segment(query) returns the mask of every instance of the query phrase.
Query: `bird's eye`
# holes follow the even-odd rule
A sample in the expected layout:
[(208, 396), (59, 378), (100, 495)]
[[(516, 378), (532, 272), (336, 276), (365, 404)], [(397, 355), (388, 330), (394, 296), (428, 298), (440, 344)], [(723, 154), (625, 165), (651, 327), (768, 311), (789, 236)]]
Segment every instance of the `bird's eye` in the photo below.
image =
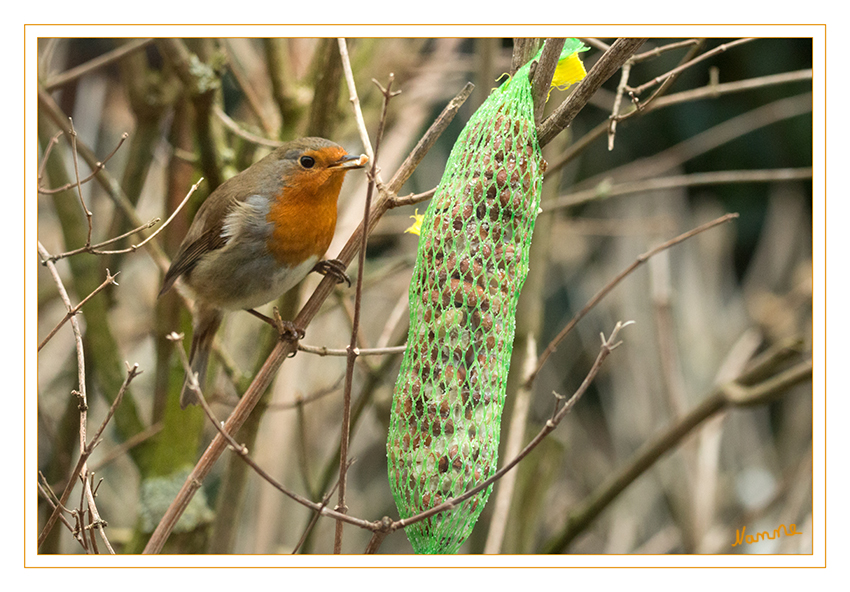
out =
[(311, 168), (314, 166), (315, 162), (314, 158), (313, 158), (309, 156), (302, 156), (299, 161), (301, 165), (305, 168)]

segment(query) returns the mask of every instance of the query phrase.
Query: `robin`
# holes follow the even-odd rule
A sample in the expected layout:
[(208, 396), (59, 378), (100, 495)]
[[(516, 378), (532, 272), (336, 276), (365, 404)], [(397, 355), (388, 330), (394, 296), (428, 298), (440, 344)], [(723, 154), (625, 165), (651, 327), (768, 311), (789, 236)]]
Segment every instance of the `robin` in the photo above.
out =
[[(337, 276), (338, 281), (347, 281), (343, 265), (337, 260), (321, 260), (333, 237), (337, 218), (337, 201), (346, 171), (364, 167), (368, 157), (349, 155), (341, 146), (322, 138), (304, 138), (283, 144), (267, 156), (217, 187), (200, 207), (164, 279), (160, 295), (169, 290), (179, 277), (195, 296), (190, 362), (199, 382), (203, 382), (213, 338), (220, 325), (225, 311), (244, 309), (269, 322), (274, 322), (253, 309), (277, 298), (295, 286), (311, 271)], [(278, 324), (282, 337), (300, 339), (304, 332), (289, 322)], [(182, 408), (198, 402), (186, 379), (179, 401)]]

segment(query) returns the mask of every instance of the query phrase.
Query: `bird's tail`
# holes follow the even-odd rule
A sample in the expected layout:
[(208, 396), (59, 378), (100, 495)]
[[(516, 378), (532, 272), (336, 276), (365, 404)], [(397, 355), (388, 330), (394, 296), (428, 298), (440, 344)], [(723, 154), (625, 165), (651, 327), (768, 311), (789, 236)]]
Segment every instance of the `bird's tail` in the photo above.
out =
[[(211, 349), (214, 337), (222, 321), (223, 315), (220, 309), (198, 306), (195, 313), (192, 342), (189, 357), (192, 371), (197, 374), (198, 385), (203, 385)], [(198, 403), (196, 394), (189, 386), (189, 377), (187, 376), (180, 394), (180, 405), (183, 410), (189, 405)]]

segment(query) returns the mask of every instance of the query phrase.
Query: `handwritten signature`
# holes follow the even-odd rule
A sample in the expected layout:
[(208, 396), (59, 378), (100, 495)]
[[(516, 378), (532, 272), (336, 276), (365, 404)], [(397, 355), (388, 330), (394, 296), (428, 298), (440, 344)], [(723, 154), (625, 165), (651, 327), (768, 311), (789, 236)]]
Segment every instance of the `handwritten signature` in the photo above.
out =
[(800, 535), (804, 533), (796, 531), (796, 525), (792, 523), (788, 528), (783, 524), (774, 530), (772, 534), (768, 531), (763, 531), (753, 535), (746, 534), (746, 526), (740, 530), (736, 530), (736, 541), (731, 545), (734, 547), (744, 543), (751, 544), (759, 542), (767, 539), (772, 540), (783, 534), (786, 536)]

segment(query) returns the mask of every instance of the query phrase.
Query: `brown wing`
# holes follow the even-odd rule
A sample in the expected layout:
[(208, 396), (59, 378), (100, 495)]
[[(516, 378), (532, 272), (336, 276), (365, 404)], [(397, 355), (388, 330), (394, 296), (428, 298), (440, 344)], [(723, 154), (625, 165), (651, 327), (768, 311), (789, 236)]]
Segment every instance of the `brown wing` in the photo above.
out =
[(178, 277), (191, 270), (200, 258), (205, 254), (213, 250), (223, 247), (227, 243), (227, 238), (221, 236), (221, 227), (208, 230), (192, 242), (184, 242), (166, 274), (163, 281), (163, 286), (159, 294), (161, 295), (170, 289)]
[(224, 246), (228, 239), (222, 236), (222, 230), (223, 222), (236, 199), (227, 197), (229, 186), (226, 182), (210, 195), (199, 209), (171, 265), (164, 278), (160, 296), (170, 289), (178, 277), (190, 271), (206, 253)]
[(285, 173), (303, 149), (300, 142), (291, 142), (277, 149), (241, 173), (236, 175), (215, 189), (199, 209), (179, 250), (164, 278), (160, 295), (169, 290), (178, 277), (190, 271), (206, 253), (224, 246), (228, 239), (222, 236), (223, 223), (231, 209), (236, 204), (245, 200), (252, 195), (273, 195), (281, 189), (281, 179), (285, 177)]

